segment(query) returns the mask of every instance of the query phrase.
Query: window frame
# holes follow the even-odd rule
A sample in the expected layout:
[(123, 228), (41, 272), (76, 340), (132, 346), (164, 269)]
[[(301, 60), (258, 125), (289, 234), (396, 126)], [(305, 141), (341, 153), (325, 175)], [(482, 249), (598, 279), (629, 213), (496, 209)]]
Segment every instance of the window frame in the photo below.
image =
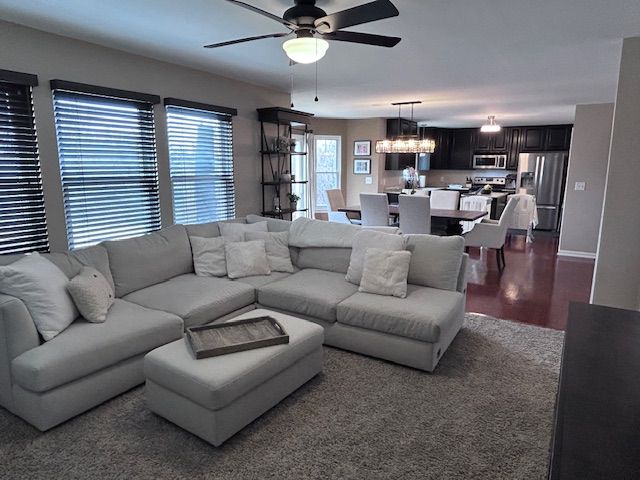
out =
[[(313, 198), (314, 212), (319, 212), (324, 213), (329, 211), (329, 204), (323, 205), (318, 205), (318, 184), (317, 180), (318, 174), (333, 173), (337, 175), (337, 184), (336, 189), (342, 189), (342, 135), (314, 135), (313, 142), (313, 177), (314, 181), (313, 190)], [(337, 157), (336, 161), (337, 165), (337, 171), (318, 172), (318, 140), (333, 140), (337, 141), (337, 146), (336, 151)]]
[[(236, 109), (171, 98), (164, 98), (166, 121), (166, 128), (169, 163), (169, 172), (171, 188), (172, 212), (175, 223), (207, 223), (235, 218), (236, 206), (235, 169), (233, 118), (237, 113)], [(223, 164), (230, 161), (231, 171), (231, 182), (227, 182), (231, 189), (231, 200), (227, 199), (222, 209), (230, 209), (219, 217), (214, 210), (207, 217), (205, 211), (202, 218), (180, 218), (188, 213), (177, 211), (176, 187), (178, 175), (174, 175), (173, 170), (171, 128), (171, 110), (174, 110), (176, 115), (182, 114), (186, 116), (193, 111), (193, 116), (208, 117), (208, 121), (218, 121), (228, 123), (229, 133), (229, 144), (224, 148), (230, 152), (230, 158), (222, 158)], [(190, 178), (195, 179), (210, 176), (212, 183), (217, 181), (214, 168), (214, 171), (196, 173), (189, 175), (182, 175), (183, 181), (186, 185)], [(211, 152), (212, 166), (215, 162), (215, 152)], [(212, 200), (216, 192), (212, 191)], [(199, 216), (197, 209), (194, 215)], [(174, 128), (179, 129), (178, 124)], [(176, 162), (181, 161), (176, 158)], [(194, 150), (198, 149), (195, 145)], [(198, 195), (197, 191), (194, 196)]]

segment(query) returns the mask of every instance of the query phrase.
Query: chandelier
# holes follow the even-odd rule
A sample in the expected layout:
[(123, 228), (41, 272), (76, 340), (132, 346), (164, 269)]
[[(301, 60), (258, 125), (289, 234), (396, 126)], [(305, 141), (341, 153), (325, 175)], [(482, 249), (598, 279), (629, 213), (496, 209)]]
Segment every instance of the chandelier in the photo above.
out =
[[(418, 154), (422, 153), (433, 153), (436, 145), (434, 140), (430, 139), (421, 139), (416, 135), (399, 135), (392, 139), (377, 140), (375, 148), (376, 153)], [(418, 104), (423, 103), (420, 101), (413, 101), (409, 102), (400, 102), (391, 104), (398, 107), (398, 127), (400, 130), (401, 116), (401, 109), (402, 105), (411, 105), (411, 121), (413, 121), (413, 114), (414, 104)]]

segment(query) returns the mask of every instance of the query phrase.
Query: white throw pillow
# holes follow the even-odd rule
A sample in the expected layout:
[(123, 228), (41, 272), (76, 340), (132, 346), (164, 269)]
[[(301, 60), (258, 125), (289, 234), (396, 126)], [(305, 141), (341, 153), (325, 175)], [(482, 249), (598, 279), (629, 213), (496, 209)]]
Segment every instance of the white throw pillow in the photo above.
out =
[(361, 230), (354, 237), (349, 267), (345, 278), (348, 282), (359, 285), (361, 279), (366, 249), (370, 248), (379, 248), (392, 251), (405, 250), (406, 239), (401, 235), (388, 234), (370, 230)]
[(225, 246), (225, 241), (224, 237), (216, 237), (208, 238), (191, 236), (190, 239), (192, 250), (195, 274), (199, 276), (210, 276), (221, 277), (227, 274)]
[(282, 232), (245, 232), (245, 241), (260, 240), (264, 240), (265, 244), (268, 262), (271, 271), (276, 271), (294, 273), (294, 268), (291, 259), (288, 243), (288, 238), (289, 234), (286, 230)]
[(246, 242), (230, 242), (225, 244), (226, 260), (228, 277), (233, 279), (257, 275), (267, 275), (271, 274), (268, 262), (264, 240), (255, 240)]
[(0, 267), (0, 292), (21, 299), (26, 306), (34, 322), (37, 329), (46, 342), (51, 340), (71, 324), (78, 316), (78, 312), (72, 299), (67, 290), (68, 278), (57, 266), (37, 253), (26, 255), (10, 265)]
[(224, 222), (220, 222), (219, 226), (221, 234), (228, 242), (244, 242), (244, 234), (247, 232), (268, 232), (267, 221), (263, 221), (251, 224)]
[(407, 280), (411, 258), (411, 253), (405, 250), (399, 251), (393, 251), (374, 248), (366, 249), (362, 276), (359, 288), (360, 292), (374, 293), (375, 294), (405, 298), (407, 294)]
[(88, 321), (94, 323), (103, 323), (106, 319), (107, 314), (109, 309), (114, 302), (114, 290), (104, 276), (98, 270), (86, 266), (81, 269), (80, 273), (68, 282), (67, 288), (80, 314)]

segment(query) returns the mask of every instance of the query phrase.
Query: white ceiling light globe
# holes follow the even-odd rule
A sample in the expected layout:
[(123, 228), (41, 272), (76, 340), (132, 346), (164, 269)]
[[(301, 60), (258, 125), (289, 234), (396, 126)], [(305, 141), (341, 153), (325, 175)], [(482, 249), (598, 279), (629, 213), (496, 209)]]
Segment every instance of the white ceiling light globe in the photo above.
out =
[(301, 37), (288, 40), (283, 44), (283, 48), (289, 58), (295, 62), (304, 64), (308, 64), (316, 62), (323, 58), (328, 50), (329, 44), (326, 40), (309, 37)]

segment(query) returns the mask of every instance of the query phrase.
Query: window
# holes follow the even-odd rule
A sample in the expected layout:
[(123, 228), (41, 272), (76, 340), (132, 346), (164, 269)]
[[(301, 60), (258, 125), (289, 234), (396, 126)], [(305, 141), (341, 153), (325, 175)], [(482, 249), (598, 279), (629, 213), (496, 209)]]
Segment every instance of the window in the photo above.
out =
[(92, 245), (104, 240), (128, 238), (159, 229), (161, 225), (158, 186), (153, 106), (160, 99), (154, 96), (52, 80), (55, 118), (69, 249)]
[(328, 202), (325, 190), (336, 189), (340, 188), (341, 152), (341, 136), (324, 136), (319, 135), (315, 137), (315, 205), (317, 211), (328, 211)]
[[(232, 122), (232, 112), (225, 113), (171, 104), (176, 103), (189, 106), (190, 102), (177, 101), (173, 99), (166, 99), (167, 122), (171, 178), (173, 194), (174, 222), (183, 224), (202, 223), (235, 218), (235, 201)], [(202, 107), (227, 111), (232, 110), (219, 107), (201, 105)]]
[(49, 247), (38, 148), (34, 122), (32, 98), (32, 86), (38, 85), (36, 76), (0, 70), (0, 254), (10, 254), (34, 251), (47, 251)]

